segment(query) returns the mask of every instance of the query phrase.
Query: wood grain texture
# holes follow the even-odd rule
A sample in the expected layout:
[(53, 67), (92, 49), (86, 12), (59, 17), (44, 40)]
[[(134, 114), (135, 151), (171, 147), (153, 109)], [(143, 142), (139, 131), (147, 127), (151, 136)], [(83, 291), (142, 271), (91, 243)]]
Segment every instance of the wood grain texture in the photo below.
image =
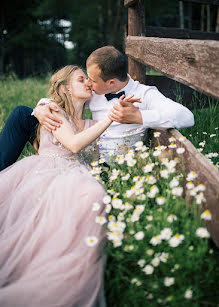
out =
[[(173, 156), (183, 160), (183, 164), (185, 168), (185, 174), (189, 173), (191, 171), (195, 171), (198, 175), (198, 179), (193, 183), (201, 183), (205, 185), (206, 189), (204, 192), (204, 195), (206, 199), (202, 206), (204, 210), (209, 209), (212, 215), (212, 220), (205, 223), (210, 233), (212, 238), (219, 248), (219, 183), (219, 171), (209, 162), (207, 158), (203, 155), (194, 147), (192, 143), (185, 138), (183, 144), (177, 140), (182, 136), (180, 132), (175, 129), (171, 129), (164, 131), (160, 131), (159, 144), (167, 146), (170, 144), (169, 139), (172, 135), (176, 140), (177, 147), (184, 147), (185, 151), (182, 156), (177, 154), (175, 149), (171, 149)], [(157, 138), (153, 138), (153, 142), (154, 146), (158, 146), (158, 142)], [(187, 207), (189, 207), (189, 200), (190, 199), (186, 198), (187, 202)], [(185, 182), (184, 184), (184, 191), (185, 189)]]
[(171, 78), (218, 99), (219, 97), (219, 41), (186, 40), (163, 38), (145, 37), (129, 36), (126, 39), (126, 55), (143, 64), (149, 66)]

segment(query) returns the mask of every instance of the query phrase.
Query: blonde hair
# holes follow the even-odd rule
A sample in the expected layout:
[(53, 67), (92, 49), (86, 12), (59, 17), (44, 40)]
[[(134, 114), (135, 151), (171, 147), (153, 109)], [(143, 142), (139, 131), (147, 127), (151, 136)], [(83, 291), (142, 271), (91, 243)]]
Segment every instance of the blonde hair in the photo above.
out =
[[(67, 87), (70, 81), (73, 72), (74, 72), (79, 69), (81, 69), (77, 66), (72, 65), (68, 65), (54, 73), (50, 79), (50, 87), (49, 92), (52, 102), (54, 102), (61, 108), (66, 112), (67, 118), (69, 118), (70, 117), (73, 121), (74, 112), (75, 112), (71, 99), (70, 95), (67, 94)], [(33, 146), (38, 154), (38, 150), (40, 142), (40, 129), (41, 125), (39, 124), (38, 126), (36, 139), (34, 140), (33, 145)]]

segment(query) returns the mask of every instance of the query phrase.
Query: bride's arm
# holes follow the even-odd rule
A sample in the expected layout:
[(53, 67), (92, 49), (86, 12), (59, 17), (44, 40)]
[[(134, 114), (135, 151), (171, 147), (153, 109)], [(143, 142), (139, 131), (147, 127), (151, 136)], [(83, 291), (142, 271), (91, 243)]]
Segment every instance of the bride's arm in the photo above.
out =
[(58, 129), (52, 131), (53, 134), (58, 141), (66, 148), (74, 153), (78, 153), (81, 150), (87, 146), (100, 136), (110, 125), (112, 121), (108, 116), (94, 125), (87, 129), (77, 134), (74, 134), (74, 132), (69, 122), (64, 116), (64, 115), (59, 112), (58, 111), (59, 114), (56, 113), (62, 122), (62, 123), (61, 127), (57, 128)]

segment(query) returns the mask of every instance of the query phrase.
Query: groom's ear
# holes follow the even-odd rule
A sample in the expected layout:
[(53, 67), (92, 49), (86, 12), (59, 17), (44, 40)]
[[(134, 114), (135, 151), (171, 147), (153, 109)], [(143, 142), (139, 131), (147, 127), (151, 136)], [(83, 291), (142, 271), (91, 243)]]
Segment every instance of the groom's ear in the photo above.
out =
[(114, 87), (116, 83), (116, 81), (113, 77), (113, 79), (109, 79), (108, 82), (108, 84), (112, 87)]

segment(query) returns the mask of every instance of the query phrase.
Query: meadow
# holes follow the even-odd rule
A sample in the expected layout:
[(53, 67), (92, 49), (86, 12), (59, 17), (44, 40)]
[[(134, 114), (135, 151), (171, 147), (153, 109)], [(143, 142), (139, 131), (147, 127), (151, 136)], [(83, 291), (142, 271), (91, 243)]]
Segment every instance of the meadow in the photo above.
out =
[[(219, 302), (218, 289), (219, 271), (218, 267), (219, 255), (219, 250), (212, 241), (204, 223), (212, 218), (210, 210), (202, 211), (202, 205), (205, 201), (204, 195), (205, 187), (194, 172), (185, 174), (180, 162), (183, 149), (183, 144), (179, 147), (174, 146), (174, 140), (169, 140), (178, 155), (178, 159), (171, 159), (161, 158), (164, 147), (153, 149), (138, 141), (134, 149), (112, 158), (109, 170), (103, 166), (104, 157), (93, 163), (91, 173), (100, 181), (102, 171), (107, 172), (108, 180), (104, 182), (107, 194), (103, 201), (106, 205), (107, 219), (98, 215), (98, 204), (94, 204), (92, 210), (97, 212), (96, 222), (105, 227), (108, 240), (107, 250), (108, 258), (105, 276), (105, 287), (108, 305), (116, 307), (147, 306), (218, 306)], [(183, 135), (218, 168), (218, 156), (219, 148), (218, 141), (219, 107), (218, 102), (213, 99), (209, 98), (209, 108), (205, 108), (206, 101), (202, 101), (203, 108), (192, 110), (195, 117), (195, 126), (179, 130)], [(21, 80), (11, 77), (1, 81), (0, 88), (0, 132), (12, 109), (17, 105), (25, 105), (33, 108), (41, 97), (48, 97), (48, 90), (49, 76), (45, 79), (36, 78)], [(32, 153), (30, 143), (25, 148), (20, 158)], [(178, 102), (182, 101), (184, 97), (179, 97)], [(91, 116), (87, 111), (85, 117)], [(199, 99), (194, 95), (193, 100)], [(155, 134), (158, 139), (160, 134)]]

